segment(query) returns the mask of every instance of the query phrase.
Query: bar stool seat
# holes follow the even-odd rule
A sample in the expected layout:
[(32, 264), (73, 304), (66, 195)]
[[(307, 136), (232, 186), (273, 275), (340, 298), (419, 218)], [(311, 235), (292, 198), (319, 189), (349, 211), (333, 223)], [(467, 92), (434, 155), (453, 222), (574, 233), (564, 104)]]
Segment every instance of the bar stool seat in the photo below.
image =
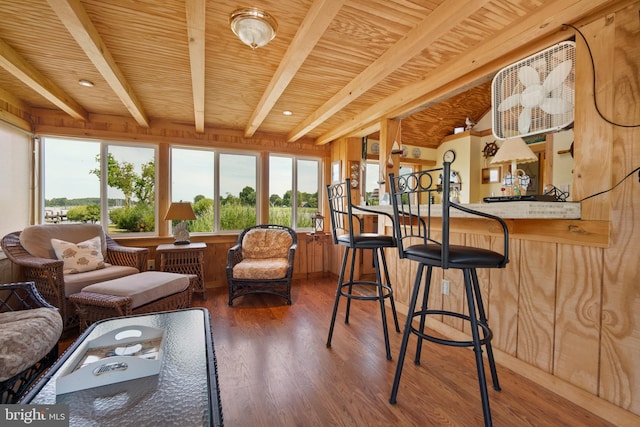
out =
[[(391, 236), (381, 235), (369, 233), (362, 233), (364, 234), (356, 235), (353, 237), (355, 245), (362, 249), (374, 249), (380, 247), (396, 247), (395, 239)], [(338, 244), (349, 245), (350, 243), (350, 237), (345, 235), (337, 237)]]
[[(400, 332), (391, 283), (389, 276), (384, 249), (389, 248), (396, 248), (397, 244), (395, 237), (373, 233), (363, 233), (364, 226), (363, 221), (354, 210), (362, 214), (367, 212), (366, 208), (354, 207), (351, 201), (351, 184), (349, 178), (344, 182), (327, 186), (327, 191), (334, 244), (344, 246), (345, 250), (339, 275), (331, 322), (326, 346), (330, 348), (339, 304), (341, 297), (347, 298), (347, 303), (344, 323), (349, 324), (349, 317), (351, 300), (372, 301), (379, 301), (387, 359), (392, 360), (389, 340), (385, 306), (385, 300), (389, 299), (392, 311), (396, 332)], [(372, 250), (376, 280), (354, 280), (354, 274), (357, 250)], [(346, 267), (350, 259), (350, 266), (349, 279), (345, 281)], [(364, 292), (361, 287), (372, 289), (375, 292)]]

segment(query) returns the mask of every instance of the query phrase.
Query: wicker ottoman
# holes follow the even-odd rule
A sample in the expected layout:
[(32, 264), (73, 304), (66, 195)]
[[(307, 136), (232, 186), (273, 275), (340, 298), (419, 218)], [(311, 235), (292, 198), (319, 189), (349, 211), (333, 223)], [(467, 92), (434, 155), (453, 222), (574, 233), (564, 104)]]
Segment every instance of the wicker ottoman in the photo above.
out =
[(183, 274), (148, 271), (91, 285), (86, 287), (80, 292), (69, 296), (69, 300), (75, 304), (80, 318), (80, 331), (84, 330), (93, 323), (102, 319), (135, 314), (190, 308), (193, 292), (198, 282), (198, 275), (187, 275)]

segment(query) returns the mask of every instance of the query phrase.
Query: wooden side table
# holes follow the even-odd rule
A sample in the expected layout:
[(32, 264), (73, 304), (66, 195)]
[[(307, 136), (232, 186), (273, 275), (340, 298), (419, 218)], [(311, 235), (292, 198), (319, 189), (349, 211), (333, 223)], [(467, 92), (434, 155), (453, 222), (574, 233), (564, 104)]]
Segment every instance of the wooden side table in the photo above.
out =
[(206, 300), (206, 290), (204, 280), (204, 252), (206, 248), (206, 243), (198, 243), (192, 243), (185, 245), (164, 244), (157, 246), (156, 251), (160, 258), (160, 264), (159, 271), (186, 274), (194, 274), (198, 276), (198, 282), (194, 291), (202, 293), (202, 297)]

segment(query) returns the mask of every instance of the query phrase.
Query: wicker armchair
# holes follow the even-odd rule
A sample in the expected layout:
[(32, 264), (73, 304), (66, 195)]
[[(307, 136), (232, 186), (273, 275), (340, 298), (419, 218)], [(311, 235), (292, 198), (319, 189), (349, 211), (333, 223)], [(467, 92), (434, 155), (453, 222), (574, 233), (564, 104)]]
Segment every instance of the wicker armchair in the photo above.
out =
[(293, 271), (295, 251), (297, 247), (297, 236), (294, 230), (285, 226), (270, 224), (264, 224), (247, 228), (240, 234), (236, 245), (229, 249), (226, 269), (229, 288), (229, 307), (233, 304), (234, 299), (241, 296), (254, 293), (267, 293), (283, 297), (287, 300), (287, 304), (291, 305), (291, 295), (290, 290)]
[(40, 296), (32, 282), (17, 283), (0, 285), (0, 404), (15, 404), (31, 386), (39, 376), (55, 362), (58, 356), (58, 341), (62, 332), (62, 320), (57, 309), (49, 304)]
[[(101, 270), (84, 273), (64, 275), (63, 270), (64, 262), (53, 257), (33, 256), (23, 245), (20, 238), (22, 232), (16, 232), (6, 235), (1, 242), (2, 249), (8, 258), (17, 265), (22, 267), (24, 278), (28, 281), (33, 281), (39, 293), (52, 305), (58, 308), (63, 319), (65, 330), (76, 327), (79, 321), (74, 305), (66, 298), (71, 294), (80, 291), (82, 287), (95, 283), (145, 271), (148, 257), (148, 249), (121, 246), (106, 234), (102, 233), (100, 228), (100, 234), (104, 239), (106, 250), (105, 261), (111, 265)], [(47, 225), (31, 227), (68, 227), (85, 225), (96, 227), (92, 224)], [(70, 290), (67, 281), (74, 281), (74, 291)]]

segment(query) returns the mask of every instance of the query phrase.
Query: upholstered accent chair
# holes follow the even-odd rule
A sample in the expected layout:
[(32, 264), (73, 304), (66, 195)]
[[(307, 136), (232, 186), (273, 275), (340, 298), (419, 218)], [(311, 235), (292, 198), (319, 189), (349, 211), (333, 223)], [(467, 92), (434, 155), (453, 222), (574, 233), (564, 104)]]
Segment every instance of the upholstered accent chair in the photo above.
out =
[(229, 288), (229, 306), (233, 304), (234, 299), (244, 295), (255, 293), (266, 293), (281, 296), (287, 300), (287, 304), (291, 305), (291, 281), (293, 272), (295, 251), (297, 247), (297, 236), (294, 230), (288, 227), (274, 224), (263, 224), (246, 228), (240, 233), (236, 245), (229, 249), (226, 269)]
[(62, 319), (57, 309), (46, 302), (38, 292), (33, 282), (16, 283), (0, 285), (0, 404), (15, 404), (42, 373), (56, 361), (58, 354), (58, 342), (64, 329)]
[(83, 288), (89, 285), (138, 273), (146, 270), (148, 249), (121, 246), (104, 233), (100, 224), (47, 224), (30, 226), (21, 231), (8, 234), (1, 241), (2, 250), (12, 262), (21, 267), (25, 279), (33, 282), (44, 299), (59, 310), (64, 322), (65, 330), (76, 327), (79, 321), (74, 306), (68, 299), (70, 295), (80, 292)]

